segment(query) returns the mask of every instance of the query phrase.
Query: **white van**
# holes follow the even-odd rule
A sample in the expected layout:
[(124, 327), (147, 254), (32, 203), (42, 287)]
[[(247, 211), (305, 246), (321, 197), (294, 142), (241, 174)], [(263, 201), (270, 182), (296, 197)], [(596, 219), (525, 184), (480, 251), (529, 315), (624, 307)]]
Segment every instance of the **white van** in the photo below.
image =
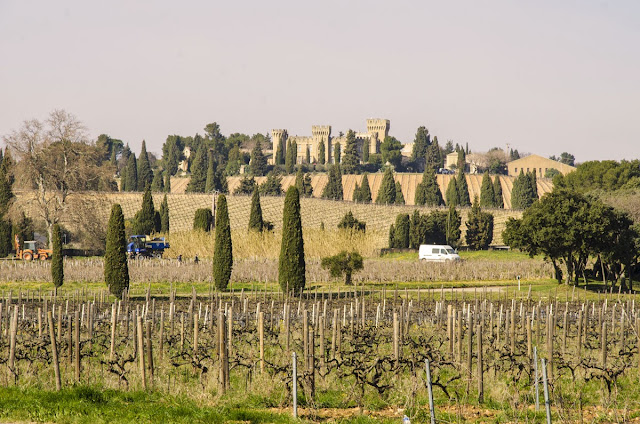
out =
[(445, 262), (448, 261), (458, 261), (461, 259), (456, 250), (454, 250), (451, 246), (447, 245), (420, 245), (419, 250), (419, 259), (422, 261)]

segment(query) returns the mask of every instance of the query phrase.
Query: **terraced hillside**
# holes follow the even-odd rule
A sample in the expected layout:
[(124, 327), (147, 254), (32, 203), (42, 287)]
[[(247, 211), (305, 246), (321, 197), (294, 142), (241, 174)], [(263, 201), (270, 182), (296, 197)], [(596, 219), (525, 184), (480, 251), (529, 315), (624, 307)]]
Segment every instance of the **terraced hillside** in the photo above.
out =
[[(422, 178), (422, 174), (410, 173), (400, 173), (395, 175), (395, 180), (400, 182), (405, 200), (408, 205), (414, 205), (415, 191)], [(362, 184), (363, 175), (344, 175), (342, 178), (345, 200), (351, 201), (356, 184)], [(506, 209), (511, 209), (511, 193), (514, 177), (499, 176), (502, 185), (504, 205)], [(480, 197), (480, 193), (482, 181), (482, 175), (466, 175), (471, 200), (476, 196)], [(319, 198), (328, 180), (327, 174), (312, 174), (313, 197)], [(368, 174), (369, 184), (371, 188), (373, 199), (375, 199), (383, 178), (383, 173)], [(172, 177), (172, 193), (184, 193), (189, 179), (188, 177)], [(551, 179), (538, 178), (538, 191), (540, 195), (551, 191), (553, 187)], [(437, 175), (437, 181), (444, 196), (444, 194), (453, 175)], [(228, 178), (229, 191), (233, 192), (240, 183), (242, 177), (236, 176)], [(295, 183), (295, 175), (283, 176), (282, 185), (284, 190)], [(265, 181), (267, 177), (257, 177), (256, 180), (259, 184)]]
[[(367, 231), (376, 234), (378, 248), (386, 247), (389, 226), (394, 222), (399, 213), (412, 213), (416, 208), (425, 214), (434, 208), (406, 205), (385, 206), (373, 204), (360, 204), (345, 201), (341, 202), (314, 198), (302, 198), (301, 202), (303, 227), (319, 229), (323, 223), (327, 230), (334, 229), (347, 211), (352, 211), (356, 218), (367, 222)], [(141, 206), (142, 193), (83, 193), (70, 196), (68, 211), (62, 223), (72, 229), (83, 218), (78, 211), (90, 211), (90, 219), (106, 224), (112, 204), (117, 203), (121, 205), (126, 219), (132, 219)], [(199, 208), (212, 208), (213, 196), (202, 194), (182, 194), (170, 193), (168, 197), (171, 230), (175, 232), (187, 231), (191, 230), (195, 211)], [(229, 195), (228, 205), (232, 229), (245, 229), (248, 225), (250, 209), (250, 196), (239, 196)], [(264, 219), (273, 222), (277, 231), (281, 226), (284, 197), (273, 197), (263, 196), (261, 202)], [(522, 212), (498, 209), (490, 211), (494, 214), (494, 245), (502, 244), (501, 235), (508, 217), (519, 217)], [(25, 211), (29, 215), (37, 219), (37, 211), (32, 207), (33, 193), (23, 192), (17, 194), (15, 207)], [(156, 209), (161, 204), (163, 194), (153, 194)], [(462, 210), (463, 231), (468, 212), (468, 208)]]

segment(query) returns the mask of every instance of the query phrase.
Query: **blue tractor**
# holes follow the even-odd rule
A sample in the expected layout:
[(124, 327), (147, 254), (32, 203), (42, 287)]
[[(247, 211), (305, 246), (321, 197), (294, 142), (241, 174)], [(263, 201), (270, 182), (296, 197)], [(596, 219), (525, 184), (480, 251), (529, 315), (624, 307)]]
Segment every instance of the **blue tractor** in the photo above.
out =
[(130, 258), (161, 258), (164, 252), (164, 250), (170, 248), (169, 243), (165, 241), (164, 237), (155, 238), (151, 239), (149, 236), (143, 235), (132, 235), (130, 238), (130, 242), (127, 246), (127, 252)]

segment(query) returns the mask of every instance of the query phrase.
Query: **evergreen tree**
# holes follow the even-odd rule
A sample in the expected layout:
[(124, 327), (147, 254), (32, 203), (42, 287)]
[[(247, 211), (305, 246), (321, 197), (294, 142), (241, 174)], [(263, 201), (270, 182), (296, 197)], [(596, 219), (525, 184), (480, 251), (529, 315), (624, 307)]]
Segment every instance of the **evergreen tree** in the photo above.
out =
[(167, 171), (165, 171), (164, 174), (165, 177), (164, 190), (167, 193), (171, 193), (171, 174)]
[(206, 181), (208, 169), (208, 153), (206, 143), (200, 143), (195, 155), (195, 157), (191, 166), (191, 175), (190, 180), (186, 188), (186, 192), (191, 193), (201, 193), (205, 192), (206, 186)]
[(454, 207), (459, 205), (459, 197), (457, 183), (455, 177), (452, 177), (447, 188), (446, 195), (446, 204), (449, 206), (454, 206)]
[(539, 196), (538, 197), (537, 180), (537, 173), (535, 168), (534, 168), (532, 173), (528, 174), (530, 179), (530, 183), (533, 194), (533, 198), (535, 200), (533, 201), (538, 200)]
[(104, 261), (104, 275), (105, 281), (111, 293), (120, 299), (124, 290), (129, 289), (129, 276), (126, 249), (126, 240), (124, 218), (120, 204), (114, 204), (112, 208), (107, 231), (106, 240), (106, 247)]
[(432, 168), (427, 167), (424, 171), (422, 181), (416, 188), (414, 203), (417, 205), (440, 206), (444, 204), (443, 196), (438, 185), (435, 173)]
[(117, 169), (117, 158), (116, 149), (112, 149), (111, 151), (110, 158), (110, 165), (115, 169)]
[(265, 156), (263, 153), (261, 144), (260, 140), (257, 140), (254, 149), (252, 150), (250, 162), (250, 169), (252, 174), (258, 176), (262, 176), (266, 173), (267, 165), (267, 161)]
[(366, 140), (363, 142), (362, 151), (362, 161), (363, 163), (367, 163), (369, 162), (370, 152), (370, 144), (368, 140)]
[(322, 198), (334, 200), (343, 200), (343, 193), (342, 178), (340, 166), (341, 165), (335, 164), (330, 166), (328, 176), (328, 181), (324, 188), (322, 195)]
[(142, 146), (140, 156), (139, 155), (137, 166), (137, 191), (143, 191), (146, 189), (147, 185), (151, 185), (153, 180), (153, 172), (151, 169), (147, 152), (146, 147), (146, 143), (143, 139)]
[(461, 234), (460, 226), (461, 224), (461, 217), (457, 210), (456, 210), (454, 206), (450, 206), (447, 217), (446, 232), (446, 240), (447, 244), (453, 247), (457, 247)]
[(223, 193), (229, 193), (227, 179), (222, 168), (223, 167), (217, 167), (215, 174), (214, 173), (213, 186), (214, 190)]
[(502, 187), (500, 179), (500, 176), (496, 176), (493, 183), (494, 187), (494, 193), (495, 207), (500, 209), (504, 208), (504, 203), (503, 196)]
[(313, 188), (311, 182), (311, 177), (307, 172), (304, 177), (303, 182), (302, 195), (306, 197), (312, 197), (313, 193)]
[(456, 183), (458, 192), (459, 200), (459, 205), (464, 207), (471, 205), (468, 186), (464, 172), (459, 169)]
[(394, 248), (395, 246), (394, 236), (395, 234), (395, 226), (392, 224), (391, 223), (389, 230), (388, 240), (388, 244), (389, 248)]
[(324, 140), (321, 140), (318, 145), (318, 152), (317, 159), (318, 163), (324, 165), (326, 160), (325, 153), (326, 146), (325, 145)]
[(411, 156), (411, 161), (415, 162), (419, 170), (423, 170), (425, 166), (425, 162), (427, 157), (427, 151), (430, 144), (430, 140), (429, 131), (424, 126), (420, 126), (417, 130), (414, 140), (413, 148)]
[(511, 209), (525, 209), (532, 205), (534, 201), (534, 192), (531, 183), (531, 178), (526, 174), (521, 171), (514, 181), (513, 184), (511, 196)]
[(371, 193), (370, 186), (368, 180), (368, 174), (364, 172), (361, 184), (358, 190), (358, 197), (357, 202), (366, 203), (371, 203), (372, 198)]
[(137, 235), (153, 234), (155, 227), (155, 211), (150, 186), (147, 186), (143, 196), (141, 209), (137, 212), (134, 218), (133, 232)]
[(299, 194), (296, 187), (292, 186), (287, 190), (283, 213), (283, 224), (281, 249), (279, 261), (279, 273), (278, 278), (280, 286), (282, 290), (297, 293), (305, 287), (305, 261), (303, 237), (301, 219)]
[(282, 186), (281, 182), (283, 178), (273, 170), (267, 174), (267, 180), (259, 186), (261, 194), (269, 196), (280, 196), (282, 193)]
[(410, 223), (410, 232), (409, 236), (410, 242), (410, 248), (414, 249), (418, 249), (421, 243), (423, 236), (422, 237), (423, 218), (416, 208), (411, 216)]
[(344, 152), (344, 156), (341, 164), (344, 174), (352, 174), (357, 172), (359, 166), (359, 162), (356, 143), (356, 138), (355, 134), (351, 129), (347, 133)]
[(62, 247), (62, 242), (60, 226), (58, 224), (54, 224), (52, 234), (52, 259), (51, 268), (52, 280), (56, 289), (62, 286), (64, 281), (64, 269)]
[(195, 211), (193, 223), (193, 230), (200, 231), (209, 232), (211, 228), (211, 225), (213, 221), (213, 216), (211, 208), (200, 208)]
[(254, 189), (252, 196), (251, 202), (251, 206), (248, 229), (262, 232), (264, 223), (263, 219), (261, 206), (259, 193), (259, 189)]
[(247, 195), (252, 194), (257, 187), (256, 181), (252, 175), (245, 174), (241, 180), (239, 184), (235, 189), (233, 193), (235, 195)]
[(341, 162), (341, 145), (337, 143), (334, 146), (334, 163), (336, 164), (340, 164)]
[(481, 186), (481, 191), (480, 206), (487, 208), (492, 208), (496, 207), (496, 201), (492, 182), (488, 171), (484, 173)]
[(205, 193), (212, 193), (215, 188), (214, 186), (216, 177), (215, 172), (216, 174), (216, 169), (213, 155), (209, 155), (208, 162), (206, 178), (205, 185)]
[(151, 190), (154, 192), (163, 192), (164, 190), (164, 185), (163, 174), (161, 170), (157, 169), (154, 173), (153, 179), (151, 185)]
[(493, 215), (482, 211), (477, 196), (476, 196), (471, 210), (468, 215), (466, 236), (466, 244), (471, 248), (477, 250), (482, 250), (488, 248), (493, 238)]
[(366, 222), (360, 221), (354, 217), (352, 211), (348, 211), (338, 224), (337, 227), (342, 230), (357, 231), (366, 232)]
[(389, 166), (385, 172), (379, 189), (377, 194), (376, 201), (377, 204), (394, 204), (396, 201), (396, 188), (394, 179), (393, 172)]
[(310, 165), (311, 161), (310, 147), (308, 144), (306, 147), (305, 159), (305, 163)]
[(160, 208), (160, 231), (163, 233), (169, 233), (170, 230), (169, 211), (167, 196), (165, 193)]
[(126, 170), (125, 188), (124, 191), (133, 192), (137, 191), (138, 187), (137, 167), (137, 163), (136, 159), (135, 154), (131, 153), (129, 156), (127, 163)]
[(395, 248), (409, 248), (410, 244), (410, 219), (408, 214), (399, 214), (396, 219), (395, 226), (395, 232), (393, 238)]
[(343, 273), (345, 277), (345, 285), (352, 285), (352, 274), (362, 269), (363, 269), (363, 258), (358, 252), (354, 251), (353, 252), (341, 251), (340, 253), (334, 256), (321, 258), (321, 268), (328, 269), (332, 277), (340, 277)]
[(275, 165), (283, 165), (284, 163), (284, 157), (282, 149), (282, 141), (278, 142), (275, 155), (274, 162)]
[(0, 220), (7, 212), (14, 195), (12, 191), (12, 187), (8, 177), (3, 167), (0, 167)]
[(401, 185), (399, 181), (396, 181), (395, 186), (395, 204), (397, 204), (404, 205), (405, 203), (404, 195), (403, 194)]
[(295, 166), (297, 155), (297, 143), (293, 143), (289, 140), (287, 143), (287, 147), (285, 159), (285, 172), (288, 174), (292, 174)]
[(225, 195), (222, 194), (218, 196), (217, 203), (215, 225), (215, 239), (213, 269), (213, 273), (215, 285), (218, 290), (226, 290), (229, 283), (233, 265), (232, 241), (231, 234), (227, 203)]
[(9, 221), (7, 221), (0, 215), (0, 258), (8, 256), (12, 249), (12, 227)]
[(464, 149), (460, 148), (459, 150), (458, 148), (458, 154), (457, 163), (456, 165), (458, 170), (460, 170), (464, 171), (466, 167), (466, 157)]

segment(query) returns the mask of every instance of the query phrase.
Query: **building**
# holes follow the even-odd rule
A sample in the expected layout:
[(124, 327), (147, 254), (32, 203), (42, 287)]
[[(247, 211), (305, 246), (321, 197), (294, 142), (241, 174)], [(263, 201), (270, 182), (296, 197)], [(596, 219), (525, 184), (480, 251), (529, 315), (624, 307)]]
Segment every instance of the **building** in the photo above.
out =
[[(325, 155), (325, 163), (334, 163), (334, 153), (337, 145), (340, 145), (340, 151), (344, 152), (344, 146), (346, 142), (346, 135), (342, 135), (335, 137), (330, 134), (332, 130), (331, 126), (314, 125), (311, 130), (312, 136), (289, 136), (287, 129), (273, 129), (271, 133), (274, 155), (279, 144), (284, 158), (286, 155), (286, 151), (288, 142), (295, 142), (297, 145), (296, 163), (302, 163), (306, 160), (307, 150), (308, 148), (311, 163), (317, 163), (321, 142), (324, 143)], [(390, 127), (390, 121), (385, 119), (367, 119), (367, 132), (355, 132), (358, 154), (362, 157), (363, 144), (368, 143), (370, 155), (371, 154), (380, 152), (380, 145), (388, 135)]]
[(538, 177), (544, 177), (546, 173), (549, 169), (555, 169), (564, 175), (574, 171), (576, 168), (572, 166), (556, 161), (537, 155), (533, 154), (507, 163), (508, 175), (516, 177), (521, 172), (527, 173), (535, 171)]

